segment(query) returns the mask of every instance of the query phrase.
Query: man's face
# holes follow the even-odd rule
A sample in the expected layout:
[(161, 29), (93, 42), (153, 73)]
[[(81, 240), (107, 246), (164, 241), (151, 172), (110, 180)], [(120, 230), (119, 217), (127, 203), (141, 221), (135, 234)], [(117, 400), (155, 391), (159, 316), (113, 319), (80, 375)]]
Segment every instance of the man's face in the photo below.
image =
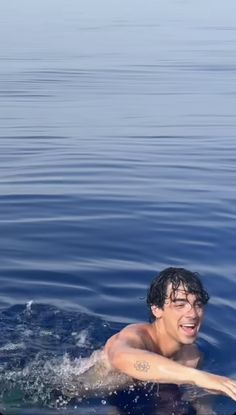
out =
[(204, 307), (202, 303), (197, 300), (196, 295), (187, 292), (182, 285), (174, 292), (170, 283), (167, 290), (167, 298), (165, 302), (164, 307), (161, 311), (160, 317), (164, 325), (165, 330), (169, 337), (182, 344), (190, 344), (194, 342), (197, 336), (204, 314)]

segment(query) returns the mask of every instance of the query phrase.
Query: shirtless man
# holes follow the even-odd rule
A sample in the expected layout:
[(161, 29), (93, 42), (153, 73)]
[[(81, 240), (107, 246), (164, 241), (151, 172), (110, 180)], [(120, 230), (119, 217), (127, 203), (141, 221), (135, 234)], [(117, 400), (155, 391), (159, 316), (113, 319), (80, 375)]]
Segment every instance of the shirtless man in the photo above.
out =
[(198, 275), (183, 268), (166, 268), (152, 281), (147, 298), (147, 302), (150, 308), (151, 323), (141, 324), (131, 324), (110, 338), (105, 345), (104, 352), (113, 370), (135, 379), (147, 382), (182, 384), (189, 384), (206, 389), (218, 394), (224, 394), (236, 400), (236, 380), (202, 371), (197, 369), (201, 356), (196, 346), (195, 341), (203, 319), (205, 306), (210, 298), (204, 289)]

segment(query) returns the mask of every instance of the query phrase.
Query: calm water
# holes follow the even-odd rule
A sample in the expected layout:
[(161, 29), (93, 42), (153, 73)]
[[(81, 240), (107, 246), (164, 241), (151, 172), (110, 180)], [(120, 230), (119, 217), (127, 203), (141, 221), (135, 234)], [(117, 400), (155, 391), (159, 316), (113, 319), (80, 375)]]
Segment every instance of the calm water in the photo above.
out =
[[(235, 2), (169, 0), (89, 1), (57, 0), (34, 2), (23, 0), (2, 3), (0, 21), (0, 230), (0, 282), (1, 286), (0, 305), (1, 336), (0, 345), (0, 377), (3, 381), (2, 404), (4, 414), (44, 414), (61, 397), (53, 396), (53, 379), (57, 379), (60, 388), (66, 376), (72, 383), (74, 359), (88, 356), (103, 345), (107, 338), (127, 323), (146, 320), (147, 312), (144, 299), (148, 283), (157, 271), (167, 266), (183, 266), (200, 273), (211, 295), (211, 300), (199, 343), (206, 355), (205, 367), (218, 373), (236, 377), (235, 348), (236, 228), (236, 129), (236, 50)], [(144, 401), (135, 403), (125, 413), (123, 398), (112, 407), (101, 398), (81, 403), (83, 413), (111, 414), (115, 407), (118, 414), (136, 413), (151, 414)], [(216, 398), (216, 414), (229, 414), (235, 411), (235, 404), (228, 398)], [(80, 403), (75, 401), (64, 404), (66, 414), (78, 414)], [(23, 396), (18, 385), (24, 386), (29, 393)], [(76, 368), (81, 371), (82, 359)], [(167, 407), (162, 413), (169, 414)]]

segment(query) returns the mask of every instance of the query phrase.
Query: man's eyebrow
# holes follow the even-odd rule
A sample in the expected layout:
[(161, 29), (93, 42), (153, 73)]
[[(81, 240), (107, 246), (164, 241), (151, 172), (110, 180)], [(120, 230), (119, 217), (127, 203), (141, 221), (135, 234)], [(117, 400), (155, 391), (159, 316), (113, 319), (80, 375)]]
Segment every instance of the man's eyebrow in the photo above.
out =
[(181, 298), (175, 298), (171, 301), (174, 302), (180, 301), (183, 302), (188, 302), (187, 298), (183, 298), (179, 297)]

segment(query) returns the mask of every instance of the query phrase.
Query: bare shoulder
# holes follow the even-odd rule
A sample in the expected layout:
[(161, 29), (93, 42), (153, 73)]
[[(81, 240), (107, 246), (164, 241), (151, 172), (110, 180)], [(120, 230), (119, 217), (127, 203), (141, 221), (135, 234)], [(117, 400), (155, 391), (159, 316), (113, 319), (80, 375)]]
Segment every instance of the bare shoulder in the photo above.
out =
[(139, 348), (145, 348), (145, 340), (148, 329), (148, 324), (143, 323), (145, 324), (131, 324), (125, 327), (119, 332), (108, 339), (105, 345), (104, 349), (105, 353), (109, 352), (110, 348), (114, 348), (117, 345), (121, 346), (119, 345), (125, 344), (132, 347)]
[(136, 335), (140, 336), (145, 335), (148, 329), (149, 324), (145, 323), (138, 323), (134, 324), (130, 324), (123, 328), (118, 334), (121, 336), (129, 334)]
[(179, 355), (177, 360), (184, 365), (190, 367), (195, 368), (199, 366), (202, 359), (202, 354), (196, 344), (193, 344), (189, 345), (185, 345), (182, 349)]

